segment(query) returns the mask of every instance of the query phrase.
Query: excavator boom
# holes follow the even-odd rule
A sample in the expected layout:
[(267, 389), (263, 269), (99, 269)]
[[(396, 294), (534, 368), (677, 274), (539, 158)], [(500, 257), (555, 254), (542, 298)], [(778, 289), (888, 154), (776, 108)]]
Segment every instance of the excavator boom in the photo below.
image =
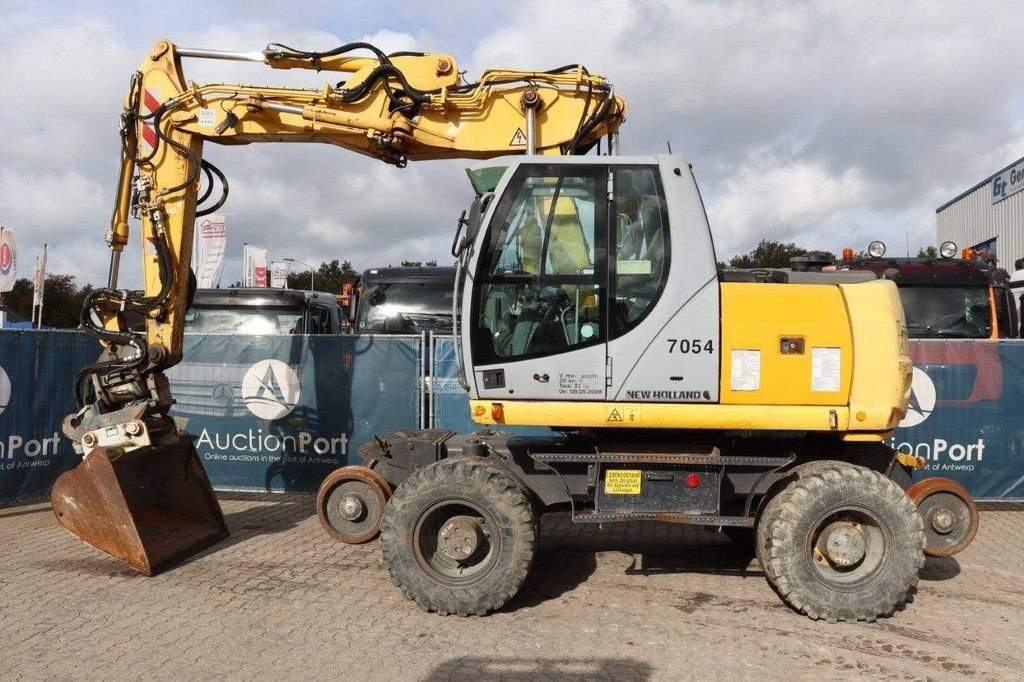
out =
[[(228, 535), (226, 525), (188, 434), (167, 414), (173, 402), (164, 371), (181, 360), (184, 317), (194, 286), (190, 265), (195, 218), (220, 209), (227, 197), (228, 183), (223, 173), (203, 158), (203, 143), (316, 142), (336, 145), (401, 167), (409, 161), (452, 158), (485, 158), (518, 153), (552, 155), (585, 153), (606, 137), (611, 150), (625, 114), (625, 104), (605, 79), (576, 64), (546, 71), (486, 70), (476, 83), (464, 83), (454, 57), (444, 54), (386, 53), (366, 43), (351, 43), (326, 52), (309, 52), (273, 43), (260, 53), (180, 48), (161, 39), (132, 76), (121, 119), (122, 154), (114, 212), (106, 239), (112, 253), (107, 286), (95, 289), (84, 304), (82, 323), (105, 347), (98, 361), (82, 369), (74, 382), (79, 411), (65, 419), (64, 432), (83, 455), (83, 463), (59, 478), (50, 496), (58, 522), (76, 536), (147, 575), (161, 571)], [(344, 75), (344, 80), (309, 89), (219, 83), (198, 85), (185, 79), (182, 57), (257, 62), (275, 69), (305, 69)], [(128, 242), (132, 219), (138, 219), (143, 250), (143, 291), (119, 288), (120, 256)], [(127, 310), (143, 314), (146, 320), (145, 336), (128, 331), (122, 317)]]

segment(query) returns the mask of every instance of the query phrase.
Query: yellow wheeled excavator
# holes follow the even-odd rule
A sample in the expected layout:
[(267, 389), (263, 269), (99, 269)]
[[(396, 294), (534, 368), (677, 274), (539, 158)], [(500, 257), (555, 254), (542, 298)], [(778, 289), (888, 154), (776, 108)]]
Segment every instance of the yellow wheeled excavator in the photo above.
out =
[[(719, 273), (704, 207), (689, 165), (680, 156), (618, 156), (617, 134), (626, 107), (604, 79), (575, 66), (541, 72), (487, 71), (477, 84), (463, 84), (449, 55), (352, 55), (360, 43), (317, 54), (274, 45), (256, 54), (183, 49), (159, 42), (133, 78), (124, 113), (121, 184), (108, 240), (113, 251), (109, 285), (91, 294), (82, 321), (106, 346), (99, 362), (83, 369), (76, 383), (82, 410), (66, 419), (65, 431), (85, 455), (82, 465), (58, 479), (50, 499), (62, 526), (144, 574), (157, 572), (225, 536), (226, 527), (189, 437), (167, 415), (172, 400), (163, 370), (181, 359), (181, 319), (188, 302), (192, 226), (199, 202), (200, 176), (224, 179), (201, 155), (202, 142), (322, 141), (402, 164), (407, 160), (450, 157), (484, 158), (468, 171), (476, 197), (452, 240), (457, 269), (453, 308), (460, 374), (474, 420), (487, 428), (464, 436), (440, 429), (389, 432), (360, 447), (361, 465), (341, 468), (325, 479), (316, 502), (324, 528), (340, 541), (361, 542), (379, 535), (385, 564), (402, 592), (426, 610), (467, 615), (496, 610), (518, 591), (534, 559), (540, 513), (565, 509), (578, 524), (647, 521), (699, 524), (747, 537), (778, 594), (796, 610), (824, 620), (872, 620), (900, 608), (913, 592), (925, 552), (955, 552), (968, 544), (978, 524), (971, 501), (936, 484), (926, 519), (906, 494), (912, 469), (924, 463), (883, 445), (906, 411), (911, 370), (902, 311), (894, 284), (853, 273), (790, 273), (765, 283), (746, 273)], [(180, 57), (244, 59), (275, 66), (352, 72), (347, 82), (318, 91), (221, 85), (185, 86)], [(129, 215), (141, 218), (146, 290), (132, 293), (117, 287), (117, 257), (126, 243)], [(120, 312), (131, 309), (148, 315), (145, 339), (123, 331)], [(549, 426), (561, 435), (525, 438), (501, 430), (510, 425)], [(583, 155), (607, 137), (609, 155)]]
[[(139, 573), (154, 574), (228, 535), (224, 520), (189, 436), (167, 414), (173, 402), (164, 371), (181, 360), (184, 316), (194, 288), (190, 265), (195, 217), (217, 211), (227, 196), (227, 178), (201, 154), (206, 141), (229, 145), (262, 142), (318, 142), (336, 145), (403, 167), (409, 160), (490, 157), (509, 154), (581, 154), (618, 131), (626, 107), (605, 79), (576, 64), (542, 72), (487, 70), (476, 83), (464, 83), (455, 59), (446, 54), (386, 53), (367, 43), (351, 43), (326, 52), (305, 52), (274, 43), (261, 52), (186, 49), (161, 39), (131, 78), (121, 119), (122, 150), (118, 189), (107, 242), (112, 252), (107, 286), (93, 290), (83, 309), (82, 326), (97, 336), (105, 348), (98, 361), (80, 370), (74, 382), (79, 411), (65, 420), (63, 430), (83, 455), (83, 463), (57, 480), (50, 498), (60, 524), (91, 545), (121, 559)], [(215, 59), (258, 62), (276, 69), (307, 69), (344, 74), (345, 80), (316, 90), (229, 84), (197, 85), (185, 80), (182, 58)], [(139, 219), (145, 289), (134, 292), (118, 286), (119, 256), (128, 242), (130, 219)], [(145, 336), (130, 333), (123, 318), (128, 311), (146, 316)], [(220, 197), (210, 200), (219, 184)]]

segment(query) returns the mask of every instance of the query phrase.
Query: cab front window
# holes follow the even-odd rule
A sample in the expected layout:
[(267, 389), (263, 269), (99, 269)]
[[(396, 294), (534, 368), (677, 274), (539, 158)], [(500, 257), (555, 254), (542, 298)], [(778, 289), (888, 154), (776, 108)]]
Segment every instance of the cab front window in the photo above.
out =
[(482, 285), (476, 307), (473, 347), (479, 363), (550, 355), (603, 342), (606, 338), (604, 300), (606, 235), (605, 168), (551, 165), (540, 169), (523, 165), (495, 213), (495, 231), (482, 258)]
[(899, 290), (910, 338), (989, 338), (993, 331), (992, 307), (988, 288), (984, 286), (972, 286), (900, 285)]

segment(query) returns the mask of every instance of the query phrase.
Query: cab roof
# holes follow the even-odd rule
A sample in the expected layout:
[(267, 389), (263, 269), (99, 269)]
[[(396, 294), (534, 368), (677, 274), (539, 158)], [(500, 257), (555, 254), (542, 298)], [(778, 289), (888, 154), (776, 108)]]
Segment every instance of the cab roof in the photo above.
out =
[(194, 306), (242, 306), (265, 307), (303, 307), (309, 302), (336, 303), (335, 294), (324, 292), (314, 292), (291, 289), (281, 289), (261, 287), (253, 288), (199, 289), (195, 291)]
[(838, 267), (853, 270), (868, 270), (874, 272), (879, 278), (884, 277), (900, 284), (978, 285), (985, 286), (998, 282), (1000, 278), (1000, 272), (1005, 279), (1005, 272), (975, 261), (955, 258), (917, 258), (884, 257), (880, 258), (858, 258), (840, 261)]

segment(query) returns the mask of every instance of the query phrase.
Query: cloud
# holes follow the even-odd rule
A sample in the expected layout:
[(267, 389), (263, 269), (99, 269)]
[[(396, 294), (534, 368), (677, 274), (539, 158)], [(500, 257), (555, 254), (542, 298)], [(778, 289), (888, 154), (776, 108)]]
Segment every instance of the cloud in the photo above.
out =
[(763, 149), (732, 176), (723, 180), (720, 189), (722, 197), (709, 212), (709, 219), (716, 227), (716, 246), (725, 253), (730, 253), (745, 245), (764, 239), (790, 241), (798, 234), (809, 235), (820, 233), (809, 247), (836, 250), (835, 245), (826, 242), (836, 233), (824, 229), (842, 221), (851, 212), (866, 204), (875, 189), (860, 169), (850, 168), (835, 176), (820, 162), (790, 161), (779, 163), (776, 156)]
[[(1023, 153), (1022, 96), (1001, 74), (1010, 73), (1024, 8), (1018, 3), (996, 3), (983, 12), (968, 4), (930, 0), (896, 4), (876, 2), (720, 3), (609, 0), (591, 3), (585, 13), (571, 4), (534, 1), (520, 3), (505, 25), (482, 37), (473, 61), (516, 65), (578, 61), (608, 74), (629, 103), (629, 118), (621, 133), (624, 153), (658, 153), (668, 141), (693, 162), (712, 217), (757, 214), (750, 197), (758, 197), (771, 222), (752, 217), (738, 240), (731, 239), (735, 225), (712, 222), (720, 250), (751, 248), (761, 236), (784, 236), (787, 226), (805, 226), (809, 201), (793, 198), (832, 196), (834, 186), (857, 189), (856, 204), (846, 206), (847, 219), (878, 238), (892, 238), (910, 230), (926, 244), (934, 241), (934, 207)], [(792, 190), (777, 180), (785, 176), (797, 183), (823, 183)], [(769, 171), (765, 177), (749, 177), (751, 167)]]
[[(192, 0), (132, 10), (59, 1), (44, 4), (10, 1), (0, 4), (0, 86), (5, 98), (0, 117), (0, 222), (17, 229), (23, 259), (30, 259), (49, 240), (52, 266), (96, 283), (105, 279), (107, 258), (101, 244), (113, 201), (118, 157), (117, 118), (129, 76), (161, 35), (187, 46), (256, 51), (273, 41), (304, 49), (325, 49), (357, 39), (377, 43), (385, 50), (451, 51), (472, 79), (487, 67), (546, 68), (579, 62), (608, 75), (631, 108), (621, 136), (624, 153), (661, 153), (668, 142), (692, 162), (707, 205), (720, 259), (751, 248), (763, 236), (833, 250), (875, 239), (916, 247), (935, 241), (935, 207), (1024, 153), (1024, 100), (1013, 78), (1024, 4), (988, 2), (983, 12), (971, 4), (933, 0), (898, 3), (840, 1), (789, 3), (599, 0), (587, 4), (532, 0), (494, 8), (458, 0), (443, 7), (310, 2), (298, 13), (272, 3), (203, 3)], [(239, 280), (242, 241), (269, 246), (272, 258), (291, 257), (312, 262), (339, 258), (362, 268), (408, 260), (447, 259), (455, 218), (471, 198), (461, 162), (423, 162), (400, 170), (340, 149), (317, 145), (254, 145), (230, 148), (207, 143), (204, 154), (230, 177), (227, 281)], [(344, 78), (341, 74), (269, 69), (259, 64), (189, 59), (183, 68), (195, 82), (241, 82), (317, 88)], [(125, 284), (139, 281), (139, 258), (125, 256)]]

